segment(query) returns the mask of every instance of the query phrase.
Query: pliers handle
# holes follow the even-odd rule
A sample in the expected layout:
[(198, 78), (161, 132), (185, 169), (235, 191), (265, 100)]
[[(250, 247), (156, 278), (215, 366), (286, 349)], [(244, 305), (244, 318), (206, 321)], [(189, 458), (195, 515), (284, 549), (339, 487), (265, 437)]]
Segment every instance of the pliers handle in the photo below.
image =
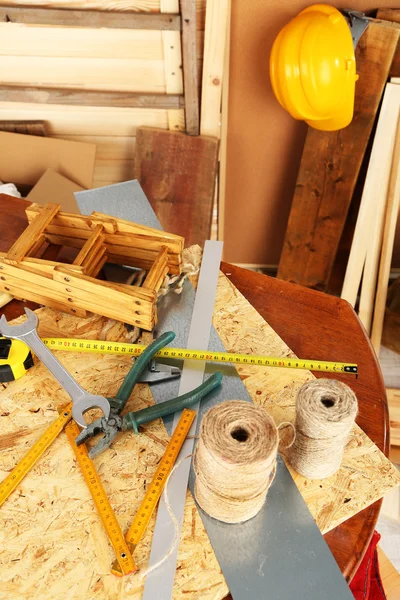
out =
[(222, 379), (222, 373), (216, 372), (208, 378), (208, 379), (195, 389), (185, 394), (170, 400), (133, 412), (126, 414), (122, 419), (122, 430), (133, 430), (138, 433), (138, 427), (143, 424), (164, 416), (177, 412), (189, 407), (198, 402), (221, 383)]
[(109, 400), (111, 409), (113, 413), (119, 415), (125, 407), (128, 400), (135, 386), (138, 382), (141, 375), (153, 358), (154, 355), (165, 346), (175, 339), (175, 332), (167, 332), (163, 334), (144, 349), (142, 353), (136, 358), (134, 363), (125, 378), (115, 397)]

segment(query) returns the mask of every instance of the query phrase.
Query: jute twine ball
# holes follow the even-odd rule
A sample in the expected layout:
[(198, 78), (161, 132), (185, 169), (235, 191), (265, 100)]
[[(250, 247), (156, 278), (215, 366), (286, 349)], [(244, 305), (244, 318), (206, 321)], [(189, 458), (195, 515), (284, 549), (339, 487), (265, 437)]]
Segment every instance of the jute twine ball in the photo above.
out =
[(267, 492), (274, 478), (276, 467), (276, 458), (279, 439), (277, 429), (273, 420), (264, 409), (244, 401), (234, 400), (220, 403), (207, 412), (201, 423), (199, 439), (194, 455), (193, 464), (196, 475), (195, 488), (195, 497), (201, 508), (213, 518), (229, 523), (243, 522), (253, 517), (258, 513), (265, 501)]
[(296, 401), (296, 437), (290, 452), (289, 462), (297, 472), (310, 479), (322, 479), (333, 475), (340, 467), (345, 446), (356, 417), (358, 409), (357, 399), (353, 391), (345, 384), (339, 381), (324, 379), (316, 379), (305, 383), (299, 391)]

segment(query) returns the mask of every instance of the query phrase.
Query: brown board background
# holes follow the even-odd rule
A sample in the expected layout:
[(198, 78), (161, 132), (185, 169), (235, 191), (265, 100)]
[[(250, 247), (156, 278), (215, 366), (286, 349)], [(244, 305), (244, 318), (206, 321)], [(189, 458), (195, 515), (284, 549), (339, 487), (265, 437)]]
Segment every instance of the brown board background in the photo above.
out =
[[(269, 57), (272, 44), (280, 29), (292, 18), (313, 2), (297, 0), (251, 0), (232, 0), (232, 8), (227, 165), (227, 180), (224, 237), (224, 259), (231, 262), (251, 264), (278, 264), (306, 133), (306, 125), (291, 118), (280, 106), (274, 96), (269, 79)], [(351, 9), (366, 11), (388, 6), (392, 8), (400, 7), (400, 1), (364, 0), (351, 0)], [(394, 266), (400, 266), (400, 226), (398, 226), (396, 240)], [(330, 3), (339, 8), (348, 8), (348, 3)]]

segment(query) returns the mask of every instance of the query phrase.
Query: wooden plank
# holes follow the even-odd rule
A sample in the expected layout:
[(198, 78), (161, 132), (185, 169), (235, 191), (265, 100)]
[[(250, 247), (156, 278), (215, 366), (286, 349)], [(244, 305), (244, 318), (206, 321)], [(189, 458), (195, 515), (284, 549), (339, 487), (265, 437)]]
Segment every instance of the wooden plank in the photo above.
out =
[[(159, 0), (118, 0), (117, 4), (112, 0), (12, 0), (12, 6), (37, 7), (55, 8), (78, 9), (96, 10), (105, 11), (118, 11), (123, 13), (124, 11), (154, 12), (159, 12)], [(205, 0), (199, 0), (199, 5), (198, 10), (202, 11)]]
[(21, 23), (33, 25), (44, 25), (77, 27), (131, 29), (180, 31), (181, 27), (180, 16), (171, 14), (167, 15), (154, 13), (126, 12), (122, 13), (118, 12), (97, 11), (89, 10), (53, 9), (30, 7), (1, 6), (0, 11), (0, 22), (9, 23)]
[[(73, 135), (124, 136), (135, 136), (136, 128), (143, 125), (168, 129), (168, 111), (161, 109), (139, 108), (79, 107), (61, 105), (29, 104), (13, 102), (0, 102), (0, 110), (3, 119), (44, 119), (47, 123), (49, 135), (63, 137), (64, 134)], [(177, 112), (182, 114), (181, 126), (183, 131), (184, 125), (183, 109)]]
[(211, 222), (215, 180), (218, 157), (218, 139), (203, 136), (191, 137), (178, 133), (140, 127), (137, 132), (135, 176), (141, 184), (145, 193), (163, 226), (167, 231), (171, 230), (185, 238), (186, 245), (201, 244), (209, 237)]
[[(46, 122), (42, 120), (35, 120), (17, 121), (10, 120), (8, 121), (0, 121), (0, 131), (6, 131), (4, 132), (23, 134), (39, 136), (44, 137), (46, 136)], [(1, 96), (1, 88), (0, 90), (0, 98)]]
[(226, 190), (227, 168), (228, 132), (229, 89), (230, 53), (231, 23), (231, 2), (229, 2), (227, 21), (227, 28), (225, 50), (223, 71), (224, 75), (224, 81), (222, 91), (221, 128), (220, 151), (220, 160), (218, 176), (218, 188), (214, 202), (213, 215), (217, 214), (217, 240), (224, 240), (225, 218)]
[(69, 57), (84, 58), (109, 58), (120, 59), (163, 60), (162, 36), (161, 31), (120, 29), (116, 30), (104, 28), (98, 29), (84, 28), (39, 26), (9, 23), (0, 23), (0, 37), (2, 41), (0, 52), (1, 56)]
[(168, 271), (168, 249), (164, 246), (155, 260), (142, 285), (145, 289), (153, 289), (157, 291), (161, 285), (164, 278)]
[[(158, 253), (163, 245), (167, 246), (170, 254), (181, 254), (184, 247), (184, 237), (167, 232), (159, 230), (122, 219), (109, 217), (94, 210), (91, 215), (79, 215), (71, 213), (61, 212), (55, 216), (53, 222), (46, 228), (46, 232), (87, 239), (95, 226), (100, 223), (104, 228), (106, 243), (131, 247), (131, 246)], [(32, 204), (25, 211), (30, 223), (43, 209), (42, 205)], [(57, 230), (56, 226), (63, 229), (67, 234)]]
[[(5, 102), (12, 102), (83, 106), (113, 107), (126, 108), (147, 108), (164, 109), (168, 110), (173, 109), (181, 109), (184, 105), (184, 100), (182, 95), (176, 94), (146, 94), (109, 91), (78, 90), (37, 87), (22, 88), (18, 86), (12, 86), (2, 85), (0, 89), (0, 101)], [(21, 131), (15, 131), (18, 133), (24, 133)], [(42, 123), (40, 120), (36, 123)]]
[[(93, 276), (92, 274), (96, 269), (101, 261), (106, 257), (106, 248), (104, 244), (101, 245), (99, 241), (94, 248), (92, 254), (88, 255), (87, 259), (84, 264), (84, 274), (89, 276)], [(105, 263), (105, 259), (103, 263)]]
[(84, 245), (83, 245), (81, 250), (78, 254), (73, 264), (76, 265), (82, 266), (88, 255), (91, 251), (96, 242), (100, 239), (101, 243), (105, 242), (104, 241), (104, 237), (103, 233), (104, 229), (102, 225), (96, 225), (96, 226)]
[(400, 446), (400, 389), (386, 389), (389, 409), (390, 427), (390, 439), (391, 445)]
[(329, 278), (361, 165), (399, 38), (399, 30), (371, 21), (365, 33), (361, 38), (356, 51), (357, 70), (359, 77), (356, 87), (355, 108), (353, 122), (341, 131), (325, 132), (309, 128), (305, 144), (278, 271), (279, 278), (324, 291)]
[[(398, 118), (394, 149), (393, 153), (389, 183), (387, 202), (384, 221), (384, 226), (382, 246), (379, 268), (379, 272), (373, 317), (371, 337), (371, 342), (378, 357), (379, 356), (383, 327), (389, 279), (395, 236), (400, 204), (400, 119)], [(367, 271), (364, 276), (368, 277)]]
[(46, 227), (51, 221), (55, 215), (60, 210), (60, 206), (56, 204), (47, 204), (33, 222), (30, 223), (23, 233), (11, 247), (6, 256), (6, 261), (12, 263), (19, 263), (29, 252), (36, 243), (43, 233)]
[(220, 124), (223, 72), (227, 29), (226, 25), (229, 12), (229, 4), (230, 0), (207, 0), (204, 49), (200, 128), (200, 133), (204, 135), (220, 137)]
[[(161, 60), (126, 59), (102, 58), (77, 58), (20, 56), (0, 56), (0, 85), (4, 85), (65, 88), (79, 88), (83, 90), (130, 92), (155, 94), (168, 92), (165, 76), (165, 62)], [(171, 93), (182, 94), (182, 87), (175, 87)], [(179, 33), (174, 34), (179, 37)]]
[(379, 545), (377, 549), (380, 577), (381, 578), (386, 600), (398, 600), (400, 585), (400, 574), (383, 551)]
[(45, 235), (42, 233), (37, 240), (30, 249), (28, 253), (27, 252), (27, 256), (30, 255), (33, 257), (35, 257), (38, 251), (41, 249), (45, 242)]
[(108, 256), (106, 254), (102, 256), (99, 256), (99, 258), (96, 262), (91, 265), (89, 269), (86, 269), (86, 274), (91, 277), (96, 278), (105, 264), (108, 260)]
[(345, 299), (354, 307), (356, 302), (358, 290), (364, 268), (359, 315), (369, 334), (375, 291), (376, 281), (386, 201), (395, 136), (400, 103), (400, 87), (393, 84), (387, 84), (376, 130), (361, 201), (345, 276), (341, 297)]
[(182, 17), (182, 48), (183, 70), (184, 85), (185, 113), (186, 133), (190, 135), (199, 135), (200, 130), (199, 115), (199, 92), (197, 67), (196, 12), (196, 0), (180, 0), (181, 13)]

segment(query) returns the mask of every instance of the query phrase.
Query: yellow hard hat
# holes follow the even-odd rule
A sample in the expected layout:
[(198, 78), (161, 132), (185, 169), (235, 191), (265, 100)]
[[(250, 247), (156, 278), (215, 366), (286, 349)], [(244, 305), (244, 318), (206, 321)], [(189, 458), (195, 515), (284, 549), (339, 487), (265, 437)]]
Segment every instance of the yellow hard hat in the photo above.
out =
[(354, 49), (350, 28), (344, 16), (335, 8), (328, 5), (317, 4), (307, 8), (300, 13), (281, 30), (274, 42), (270, 58), (270, 74), (273, 90), (279, 102), (295, 119), (304, 120), (312, 127), (322, 130), (336, 130), (346, 127), (352, 120), (354, 107), (355, 83), (357, 79)]

